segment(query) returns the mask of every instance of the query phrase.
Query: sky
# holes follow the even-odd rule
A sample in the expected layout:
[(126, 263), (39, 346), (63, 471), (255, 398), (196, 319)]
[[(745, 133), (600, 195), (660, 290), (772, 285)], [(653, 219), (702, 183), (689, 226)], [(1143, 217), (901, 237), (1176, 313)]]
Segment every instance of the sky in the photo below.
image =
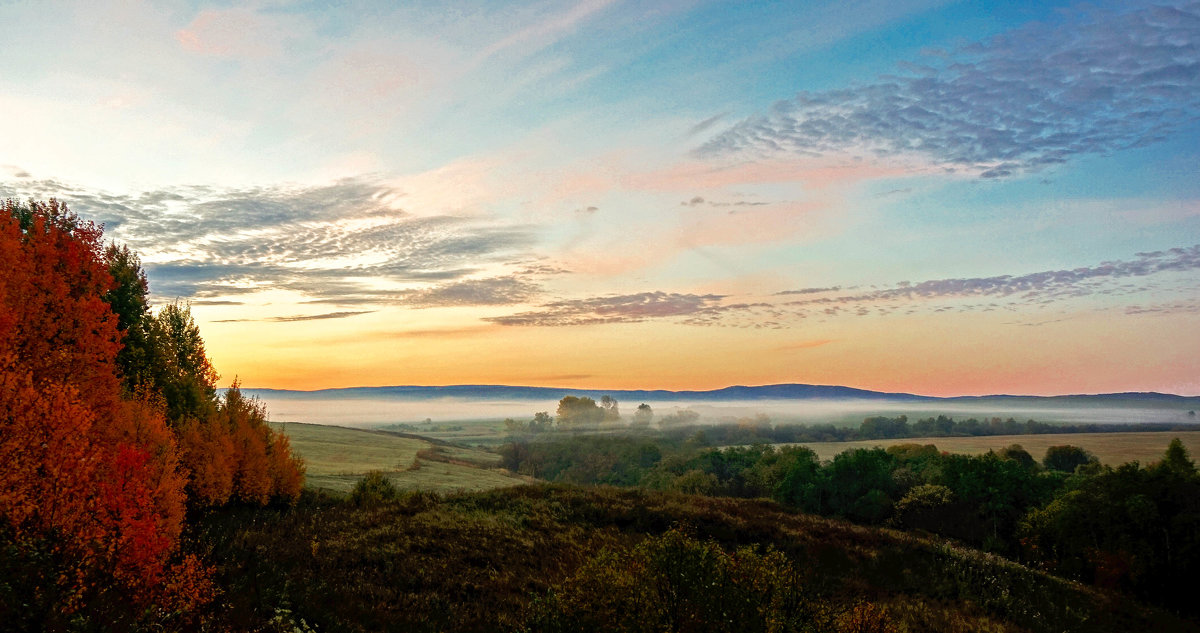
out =
[(1200, 392), (1200, 2), (956, 2), (945, 0), (862, 0), (780, 3), (591, 0), (583, 2), (264, 2), (258, 3), (0, 2), (0, 169), (0, 197), (59, 198), (140, 254), (156, 304), (188, 301), (223, 383), (294, 389), (381, 385), (505, 384), (597, 388), (700, 389), (793, 382), (937, 395), (1094, 393), (1125, 391)]

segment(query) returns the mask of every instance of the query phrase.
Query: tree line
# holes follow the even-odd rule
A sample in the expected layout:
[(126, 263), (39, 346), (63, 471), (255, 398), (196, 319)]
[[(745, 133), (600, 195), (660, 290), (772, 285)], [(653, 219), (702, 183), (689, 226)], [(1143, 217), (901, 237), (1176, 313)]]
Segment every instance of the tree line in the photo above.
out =
[(204, 560), (181, 552), (179, 541), (187, 513), (230, 503), (263, 504), (296, 499), (303, 484), (303, 467), (283, 436), (268, 427), (263, 406), (242, 396), (235, 383), (223, 396), (216, 389), (217, 375), (207, 357), (202, 339), (187, 306), (176, 302), (152, 311), (146, 277), (136, 254), (124, 246), (104, 242), (102, 227), (79, 218), (59, 201), (6, 201), (0, 203), (0, 374), (0, 619), (9, 629), (126, 628), (150, 624), (180, 626), (188, 613), (214, 596), (215, 588)]

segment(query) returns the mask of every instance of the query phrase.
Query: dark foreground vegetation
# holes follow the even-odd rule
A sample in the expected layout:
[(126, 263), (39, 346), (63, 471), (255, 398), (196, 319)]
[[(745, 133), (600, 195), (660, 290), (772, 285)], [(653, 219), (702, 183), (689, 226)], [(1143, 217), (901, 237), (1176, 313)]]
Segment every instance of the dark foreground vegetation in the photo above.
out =
[(210, 513), (192, 527), (188, 539), (220, 560), (216, 580), (225, 589), (206, 614), (211, 630), (462, 631), (1184, 631), (1198, 628), (1180, 618), (1109, 592), (1074, 583), (974, 550), (897, 531), (862, 526), (790, 511), (771, 501), (715, 498), (607, 487), (530, 486), (441, 498), (421, 493), (390, 494), (385, 486), (363, 486), (347, 501), (307, 493), (294, 508), (228, 508)]
[(851, 449), (824, 463), (806, 446), (776, 447), (762, 444), (745, 447), (707, 448), (695, 443), (674, 444), (644, 437), (558, 434), (534, 440), (515, 440), (502, 448), (503, 463), (514, 471), (555, 482), (628, 486), (718, 497), (770, 498), (789, 509), (872, 525), (935, 534), (1069, 578), (1113, 589), (1195, 616), (1200, 613), (1190, 584), (1179, 579), (1200, 577), (1200, 475), (1179, 440), (1171, 440), (1161, 461), (1146, 467), (1134, 461), (1115, 468), (1100, 465), (1085, 450), (1069, 445), (1051, 447), (1040, 463), (1018, 445), (976, 456), (942, 453), (934, 445), (900, 444), (887, 449)]

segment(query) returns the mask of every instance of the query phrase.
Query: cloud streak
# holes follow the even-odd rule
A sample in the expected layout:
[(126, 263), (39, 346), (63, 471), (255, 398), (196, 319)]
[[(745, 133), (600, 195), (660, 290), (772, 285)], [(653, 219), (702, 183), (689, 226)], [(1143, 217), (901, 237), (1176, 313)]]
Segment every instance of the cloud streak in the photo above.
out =
[(1132, 294), (1145, 290), (1146, 286), (1128, 283), (1132, 279), (1149, 277), (1161, 273), (1193, 273), (1200, 269), (1200, 244), (1161, 251), (1137, 253), (1134, 259), (1105, 262), (1094, 266), (1012, 275), (936, 279), (916, 283), (902, 282), (890, 287), (854, 294), (829, 295), (839, 288), (812, 288), (781, 292), (777, 296), (803, 296), (807, 298), (788, 301), (784, 306), (819, 309), (830, 315), (846, 313), (864, 315), (892, 309), (903, 304), (937, 303), (951, 300), (974, 299), (988, 299), (993, 301), (957, 306), (959, 310), (991, 310), (1003, 308), (1007, 302), (1042, 306), (1062, 300), (1093, 295)]
[(717, 307), (724, 296), (711, 294), (700, 295), (694, 294), (669, 293), (658, 291), (567, 300), (547, 303), (534, 310), (507, 316), (487, 318), (483, 320), (503, 325), (516, 326), (571, 326), (610, 323), (633, 323), (656, 319), (695, 316)]
[(943, 57), (931, 56), (923, 65), (906, 64), (909, 73), (850, 88), (801, 94), (776, 104), (768, 113), (747, 119), (700, 146), (694, 153), (701, 158), (807, 156), (858, 153), (883, 157), (918, 153), (946, 168), (994, 178), (1035, 171), (1082, 155), (1101, 154), (1159, 142), (1181, 127), (1195, 121), (1195, 111), (1200, 102), (1200, 2), (1186, 2), (1176, 6), (1147, 6), (1127, 12), (1085, 10), (1058, 24), (1032, 24), (985, 42), (964, 47)]

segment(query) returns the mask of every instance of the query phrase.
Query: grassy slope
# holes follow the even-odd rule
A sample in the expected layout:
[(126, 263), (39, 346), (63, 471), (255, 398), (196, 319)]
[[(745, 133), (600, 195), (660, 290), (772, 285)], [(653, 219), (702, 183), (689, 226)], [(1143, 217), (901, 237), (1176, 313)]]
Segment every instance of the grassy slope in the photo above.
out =
[(293, 449), (306, 461), (306, 480), (308, 487), (346, 493), (365, 472), (382, 470), (400, 488), (442, 492), (483, 490), (523, 483), (522, 479), (495, 470), (499, 460), (497, 455), (480, 450), (455, 446), (436, 445), (429, 440), (387, 432), (297, 423), (275, 425), (288, 435)]
[[(319, 630), (360, 631), (518, 631), (531, 598), (563, 583), (583, 562), (605, 547), (624, 547), (683, 524), (701, 539), (712, 539), (727, 548), (750, 544), (772, 545), (787, 554), (802, 570), (805, 595), (829, 614), (843, 613), (865, 599), (885, 607), (900, 631), (1198, 631), (1198, 626), (1121, 598), (1036, 572), (1011, 562), (912, 535), (787, 512), (771, 502), (700, 497), (604, 488), (585, 489), (540, 485), (445, 497), (414, 495), (389, 505), (359, 508), (310, 494), (295, 509), (229, 509), (206, 516), (192, 528), (192, 538), (212, 549), (225, 595), (212, 609), (212, 630), (265, 630), (269, 619), (280, 617), (289, 628), (301, 620)], [(816, 614), (813, 630), (831, 630)]]
[(1170, 432), (1088, 433), (1002, 436), (909, 438), (889, 440), (869, 440), (846, 442), (820, 442), (802, 444), (814, 450), (821, 459), (830, 459), (847, 449), (912, 443), (936, 445), (940, 450), (955, 453), (981, 454), (1017, 443), (1024, 448), (1039, 461), (1049, 446), (1068, 444), (1082, 447), (1090, 451), (1104, 464), (1115, 465), (1135, 460), (1145, 464), (1158, 461), (1172, 438), (1179, 437), (1192, 455), (1200, 455), (1200, 431)]

